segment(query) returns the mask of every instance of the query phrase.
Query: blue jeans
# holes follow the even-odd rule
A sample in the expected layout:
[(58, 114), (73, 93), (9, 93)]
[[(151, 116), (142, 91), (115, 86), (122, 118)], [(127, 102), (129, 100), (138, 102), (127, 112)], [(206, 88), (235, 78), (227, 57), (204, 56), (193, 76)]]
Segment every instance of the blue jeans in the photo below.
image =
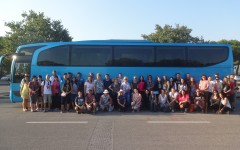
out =
[(165, 112), (169, 112), (170, 111), (170, 107), (169, 107), (168, 103), (163, 104), (161, 103), (158, 105), (160, 106), (160, 110), (164, 111)]

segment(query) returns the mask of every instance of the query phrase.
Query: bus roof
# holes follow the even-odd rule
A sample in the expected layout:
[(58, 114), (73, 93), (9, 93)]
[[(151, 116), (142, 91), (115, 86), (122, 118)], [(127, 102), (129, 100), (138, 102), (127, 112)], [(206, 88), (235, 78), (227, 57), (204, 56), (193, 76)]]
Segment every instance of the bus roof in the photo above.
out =
[(27, 47), (36, 46), (47, 45), (45, 46), (63, 45), (124, 45), (128, 46), (131, 45), (138, 46), (136, 45), (143, 46), (228, 46), (228, 47), (232, 45), (228, 44), (218, 44), (200, 43), (164, 43), (154, 42), (146, 40), (115, 40), (112, 39), (108, 40), (90, 40), (82, 41), (64, 42), (52, 42), (38, 43), (23, 45), (19, 46), (18, 49)]

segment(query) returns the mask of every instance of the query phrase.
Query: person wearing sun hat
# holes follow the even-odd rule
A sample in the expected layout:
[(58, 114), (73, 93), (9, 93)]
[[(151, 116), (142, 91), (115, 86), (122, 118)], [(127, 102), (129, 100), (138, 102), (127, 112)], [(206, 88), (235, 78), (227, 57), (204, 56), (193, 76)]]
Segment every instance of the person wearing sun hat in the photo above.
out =
[(120, 91), (118, 93), (117, 101), (119, 110), (121, 113), (121, 111), (125, 112), (126, 110), (126, 99), (124, 95), (124, 92), (121, 88)]
[(110, 112), (111, 110), (112, 112), (114, 108), (113, 104), (112, 99), (109, 94), (108, 90), (104, 90), (103, 94), (100, 98), (100, 102), (99, 103), (101, 111), (102, 111), (106, 110)]

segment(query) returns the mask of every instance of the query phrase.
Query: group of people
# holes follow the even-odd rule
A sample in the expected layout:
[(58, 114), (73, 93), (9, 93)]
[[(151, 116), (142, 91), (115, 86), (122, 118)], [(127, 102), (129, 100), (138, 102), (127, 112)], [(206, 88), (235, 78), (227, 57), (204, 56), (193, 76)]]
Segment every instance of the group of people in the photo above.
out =
[(54, 69), (51, 76), (47, 74), (44, 81), (41, 75), (37, 76), (32, 76), (31, 81), (28, 74), (25, 74), (25, 78), (21, 81), (20, 88), (20, 93), (23, 100), (22, 106), (24, 111), (28, 111), (28, 101), (30, 98), (30, 108), (32, 112), (39, 111), (45, 112), (60, 109), (60, 113), (68, 112), (72, 109), (79, 113), (89, 113), (96, 114), (97, 111), (110, 111), (116, 110), (124, 112), (127, 111), (138, 112), (142, 110), (173, 112), (177, 111), (190, 112), (198, 111), (206, 113), (210, 110), (216, 113), (229, 113), (229, 111), (233, 111), (235, 107), (235, 97), (236, 83), (234, 79), (234, 75), (229, 75), (221, 80), (219, 74), (215, 74), (215, 79), (212, 80), (211, 76), (202, 75), (201, 81), (196, 82), (195, 78), (189, 74), (186, 74), (186, 78), (181, 78), (180, 73), (176, 73), (176, 77), (171, 77), (167, 80), (167, 76), (157, 76), (156, 82), (150, 74), (145, 81), (143, 76), (138, 77), (134, 76), (131, 82), (128, 81), (128, 77), (123, 77), (121, 73), (115, 79), (110, 79), (109, 74), (106, 74), (103, 80), (101, 74), (97, 73), (95, 79), (93, 73), (89, 73), (87, 80), (82, 79), (80, 71), (75, 76), (71, 73), (64, 73), (63, 78), (61, 78)]

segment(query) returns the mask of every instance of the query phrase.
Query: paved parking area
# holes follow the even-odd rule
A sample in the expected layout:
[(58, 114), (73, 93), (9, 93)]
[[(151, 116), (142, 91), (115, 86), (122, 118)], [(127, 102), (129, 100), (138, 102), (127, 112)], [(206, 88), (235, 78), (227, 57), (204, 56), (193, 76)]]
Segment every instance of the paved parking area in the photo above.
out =
[[(150, 112), (130, 113), (123, 113), (117, 112), (107, 113), (99, 113), (95, 116), (87, 114), (77, 114), (72, 112), (68, 113), (50, 112), (45, 113), (41, 112), (22, 112), (21, 104), (17, 103), (13, 104), (9, 103), (7, 97), (0, 97), (0, 150), (10, 149), (17, 150), (47, 150), (51, 149), (90, 150), (98, 149), (120, 150), (124, 149), (128, 150), (137, 149), (143, 150), (166, 149), (181, 150), (190, 149), (198, 150), (207, 149), (211, 150), (232, 149), (239, 149), (240, 143), (240, 119), (238, 110), (240, 101), (237, 101), (237, 110), (234, 114), (226, 115), (191, 113), (154, 113)], [(5, 90), (0, 85), (0, 93)]]

